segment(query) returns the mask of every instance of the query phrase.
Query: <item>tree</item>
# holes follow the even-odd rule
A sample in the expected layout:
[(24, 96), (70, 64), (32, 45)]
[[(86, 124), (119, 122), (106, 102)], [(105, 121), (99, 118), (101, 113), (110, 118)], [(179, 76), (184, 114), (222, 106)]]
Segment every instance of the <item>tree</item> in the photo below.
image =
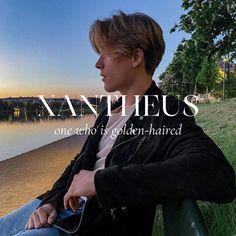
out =
[(206, 56), (211, 57), (215, 57), (219, 58), (222, 56), (230, 53), (232, 58), (236, 58), (236, 5), (235, 0), (183, 0), (182, 7), (187, 13), (181, 16), (179, 24), (177, 24), (170, 30), (173, 32), (178, 29), (178, 30), (182, 30), (192, 35), (191, 39), (195, 41), (196, 45), (197, 51), (205, 51)]
[(216, 63), (214, 60), (210, 60), (207, 58), (206, 57), (201, 66), (201, 69), (198, 74), (196, 78), (196, 80), (199, 84), (203, 85), (206, 89), (205, 92), (206, 96), (206, 100), (208, 100), (208, 94), (209, 90), (213, 89), (213, 87), (216, 81), (218, 75), (217, 72), (218, 72), (217, 69), (218, 68)]
[(159, 78), (162, 82), (161, 88), (168, 93), (175, 94), (173, 95), (179, 94), (182, 98), (189, 94), (196, 94), (196, 87), (200, 91), (202, 91), (202, 86), (197, 84), (196, 79), (198, 74), (201, 69), (201, 64), (203, 60), (203, 56), (199, 53), (197, 53), (194, 41), (190, 39), (191, 40), (185, 40), (178, 46), (173, 58), (166, 70)]
[[(235, 0), (183, 0), (182, 6), (187, 13), (180, 17), (180, 22), (173, 27), (170, 32), (181, 30), (192, 35), (189, 40), (183, 40), (177, 49), (177, 50), (172, 61), (167, 68), (167, 70), (160, 76), (160, 80), (162, 80), (162, 87), (163, 87), (173, 93), (173, 89), (177, 88), (180, 92), (181, 85), (184, 84), (188, 85), (189, 89), (189, 93), (201, 92), (203, 91), (207, 93), (209, 89), (214, 88), (215, 82), (219, 77), (217, 73), (217, 62), (222, 56), (227, 54), (231, 62), (236, 56), (236, 5)], [(181, 90), (185, 94), (186, 91)], [(176, 86), (169, 86), (173, 84)]]

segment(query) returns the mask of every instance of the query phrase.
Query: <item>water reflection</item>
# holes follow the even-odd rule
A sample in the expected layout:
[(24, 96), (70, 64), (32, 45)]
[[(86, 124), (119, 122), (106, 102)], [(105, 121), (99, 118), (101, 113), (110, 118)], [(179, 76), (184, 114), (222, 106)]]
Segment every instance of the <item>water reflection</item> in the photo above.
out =
[(14, 118), (19, 118), (20, 116), (20, 109), (18, 108), (19, 109), (15, 109), (13, 114), (14, 116)]
[[(73, 131), (78, 128), (91, 127), (94, 123), (96, 117), (92, 114), (87, 114), (82, 116), (72, 117), (71, 113), (63, 114), (59, 117), (41, 116), (42, 117), (37, 116), (34, 112), (29, 112), (22, 110), (16, 110), (11, 113), (0, 114), (0, 161), (17, 155), (22, 153), (39, 147), (52, 142), (56, 141), (65, 137), (70, 136), (67, 134), (56, 134), (55, 130), (59, 128), (67, 129), (71, 129)], [(72, 131), (70, 135), (75, 134)]]

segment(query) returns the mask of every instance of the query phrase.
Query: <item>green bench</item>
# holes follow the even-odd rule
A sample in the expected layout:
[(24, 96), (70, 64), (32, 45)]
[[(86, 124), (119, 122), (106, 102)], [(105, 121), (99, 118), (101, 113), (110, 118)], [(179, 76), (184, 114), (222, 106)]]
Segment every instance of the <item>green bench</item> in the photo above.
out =
[(209, 233), (201, 213), (197, 204), (195, 201), (188, 199), (178, 202), (172, 202), (163, 204), (162, 207), (164, 226), (164, 228), (165, 236), (209, 236)]

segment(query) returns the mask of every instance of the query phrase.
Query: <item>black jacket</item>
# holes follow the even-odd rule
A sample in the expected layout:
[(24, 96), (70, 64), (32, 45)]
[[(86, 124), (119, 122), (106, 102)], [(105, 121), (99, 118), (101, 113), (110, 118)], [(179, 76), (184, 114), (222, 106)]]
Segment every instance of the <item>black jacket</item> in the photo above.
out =
[[(187, 105), (173, 97), (169, 96), (167, 100), (167, 110), (169, 114), (174, 114), (178, 111), (177, 115), (171, 117), (164, 114), (163, 107), (162, 93), (154, 81), (146, 93), (149, 97), (149, 116), (145, 116), (144, 96), (139, 103), (139, 117), (133, 113), (123, 129), (128, 130), (129, 127), (145, 130), (144, 134), (120, 134), (105, 161), (105, 169), (96, 172), (95, 181), (97, 196), (88, 200), (84, 209), (82, 219), (74, 217), (66, 222), (56, 222), (57, 226), (79, 232), (79, 236), (102, 235), (135, 235), (146, 236), (151, 235), (154, 219), (156, 205), (165, 202), (186, 199), (202, 200), (222, 203), (231, 202), (236, 196), (234, 171), (220, 150), (195, 122), (194, 117), (189, 117), (183, 114), (183, 108), (188, 114), (192, 114)], [(96, 162), (96, 154), (98, 150), (98, 145), (101, 138), (100, 129), (105, 126), (108, 119), (106, 108), (98, 117), (94, 126), (97, 130), (96, 134), (88, 137), (81, 151), (66, 169), (51, 190), (38, 197), (42, 200), (41, 205), (51, 202), (55, 202), (62, 205), (64, 195), (69, 187), (74, 175), (82, 169), (91, 170)], [(166, 129), (181, 128), (181, 134), (166, 134)], [(156, 134), (150, 133), (151, 127), (165, 134)], [(121, 105), (121, 99), (113, 105), (113, 109)], [(79, 231), (77, 228), (80, 221)]]

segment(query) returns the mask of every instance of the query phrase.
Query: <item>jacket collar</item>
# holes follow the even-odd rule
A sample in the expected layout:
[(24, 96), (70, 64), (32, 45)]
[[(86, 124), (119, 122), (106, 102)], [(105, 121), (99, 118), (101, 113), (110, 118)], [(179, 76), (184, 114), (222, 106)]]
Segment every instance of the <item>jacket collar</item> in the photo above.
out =
[[(148, 119), (147, 116), (144, 116), (145, 112), (145, 97), (143, 96), (139, 102), (139, 116), (135, 116), (135, 110), (133, 113), (130, 117), (126, 123), (126, 129), (128, 129), (132, 127), (134, 128), (138, 128), (145, 127), (145, 121), (146, 123)], [(152, 83), (144, 95), (156, 95), (154, 96), (147, 97), (149, 98), (148, 103), (151, 104), (155, 104), (154, 106), (156, 107), (159, 102), (160, 104), (160, 102), (162, 98), (162, 91), (157, 87), (155, 82), (153, 80)], [(137, 135), (133, 134), (129, 135), (123, 134), (118, 136), (113, 146), (114, 147), (118, 145), (123, 142), (125, 142), (128, 140), (132, 140), (134, 135), (135, 136)], [(114, 109), (122, 104), (122, 102), (120, 98), (114, 105), (113, 109)], [(152, 105), (148, 107), (149, 114), (153, 114), (151, 113), (157, 110), (156, 109), (152, 109)], [(158, 96), (158, 100), (155, 96), (157, 95)]]
[[(162, 99), (162, 92), (157, 86), (154, 80), (153, 79), (152, 83), (145, 93), (144, 95), (148, 95), (148, 103), (149, 105), (148, 110), (149, 114), (153, 114), (151, 113), (154, 112), (153, 106), (150, 104), (155, 104), (155, 107)], [(136, 127), (141, 127), (145, 121), (145, 117), (147, 116), (144, 116), (145, 112), (145, 98), (143, 95), (141, 99), (139, 102), (139, 116), (135, 116), (135, 110), (128, 121), (129, 122), (134, 123), (132, 124)], [(122, 105), (122, 98), (120, 97), (117, 102), (114, 103), (112, 107), (112, 110)]]
[[(97, 129), (97, 133), (90, 138), (86, 149), (86, 155), (90, 156), (92, 158), (84, 158), (83, 167), (85, 169), (92, 169), (96, 160), (96, 154), (98, 150), (98, 145), (102, 137), (101, 130), (102, 127), (105, 128), (109, 117), (104, 114), (107, 114), (107, 109), (105, 109), (102, 113), (100, 117), (97, 121), (95, 126)], [(132, 124), (134, 128), (144, 127), (143, 126), (146, 120), (144, 116), (140, 114), (145, 114), (145, 99), (143, 95), (139, 103), (139, 116), (135, 116), (135, 112), (133, 112), (133, 113), (129, 119), (126, 124), (128, 129)], [(152, 81), (152, 83), (150, 87), (146, 91), (145, 95), (157, 95), (160, 103), (162, 97), (162, 93), (160, 89), (159, 89), (154, 81)], [(132, 135), (119, 135), (116, 140), (113, 146), (113, 147), (119, 144), (120, 143), (130, 139)], [(112, 110), (122, 105), (122, 101), (120, 97), (117, 102), (115, 102), (112, 106)], [(149, 104), (156, 103), (158, 102), (157, 98), (153, 96), (149, 96)]]

